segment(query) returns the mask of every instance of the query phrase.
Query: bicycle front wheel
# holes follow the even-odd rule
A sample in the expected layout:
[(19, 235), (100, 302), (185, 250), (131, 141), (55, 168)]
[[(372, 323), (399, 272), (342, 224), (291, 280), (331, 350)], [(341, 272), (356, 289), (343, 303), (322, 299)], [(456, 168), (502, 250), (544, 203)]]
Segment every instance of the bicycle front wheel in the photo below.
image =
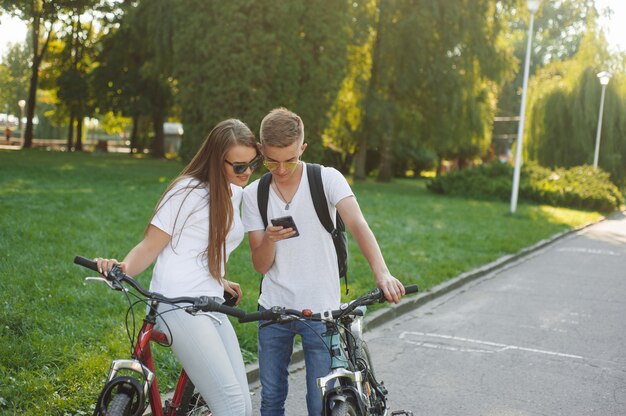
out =
[(335, 397), (337, 398), (330, 397), (329, 400), (334, 403), (331, 412), (331, 416), (359, 416), (360, 414), (357, 406), (352, 397), (348, 397), (342, 396), (341, 398)]
[(121, 376), (114, 378), (107, 383), (103, 389), (96, 405), (95, 415), (104, 416), (141, 416), (144, 409), (144, 401), (143, 388), (140, 382), (132, 377)]
[(183, 392), (180, 405), (176, 412), (176, 416), (211, 416), (212, 414), (207, 404), (197, 391), (192, 381), (188, 379)]
[(132, 397), (125, 393), (119, 393), (111, 398), (106, 415), (111, 416), (128, 416), (132, 415), (131, 411)]

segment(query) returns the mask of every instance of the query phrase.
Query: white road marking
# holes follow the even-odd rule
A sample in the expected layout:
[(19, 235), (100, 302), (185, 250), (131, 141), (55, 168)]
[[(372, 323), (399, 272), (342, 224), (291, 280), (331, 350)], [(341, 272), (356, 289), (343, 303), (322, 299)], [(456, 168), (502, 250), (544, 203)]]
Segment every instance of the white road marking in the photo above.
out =
[[(523, 347), (473, 339), (448, 335), (431, 333), (415, 332), (405, 331), (398, 336), (407, 343), (417, 345), (422, 347), (454, 351), (485, 353), (496, 353), (511, 350), (515, 350), (540, 354), (576, 359), (583, 359), (584, 357), (577, 355), (563, 353)], [(445, 345), (441, 343), (437, 343), (437, 340), (444, 340), (450, 342), (464, 343), (484, 347), (482, 348), (474, 348), (461, 346)], [(427, 340), (410, 340), (412, 336), (429, 339)]]
[(576, 252), (581, 253), (596, 254), (614, 256), (619, 256), (624, 254), (610, 250), (596, 249), (572, 247), (563, 247), (558, 249), (555, 251), (562, 252)]

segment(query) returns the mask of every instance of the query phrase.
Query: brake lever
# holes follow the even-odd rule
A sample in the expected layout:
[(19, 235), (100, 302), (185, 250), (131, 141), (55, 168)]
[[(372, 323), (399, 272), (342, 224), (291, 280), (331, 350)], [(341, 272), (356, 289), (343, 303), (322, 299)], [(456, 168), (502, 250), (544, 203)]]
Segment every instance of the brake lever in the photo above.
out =
[(369, 299), (374, 302), (381, 303), (385, 303), (386, 299), (383, 293), (380, 288), (375, 288), (369, 295)]
[(85, 277), (84, 281), (101, 281), (105, 283), (110, 289), (120, 291), (127, 291), (126, 287), (125, 289), (117, 280), (112, 281), (103, 277)]
[(187, 313), (194, 316), (209, 304), (209, 297), (207, 296), (200, 296), (196, 302), (192, 305), (183, 308)]

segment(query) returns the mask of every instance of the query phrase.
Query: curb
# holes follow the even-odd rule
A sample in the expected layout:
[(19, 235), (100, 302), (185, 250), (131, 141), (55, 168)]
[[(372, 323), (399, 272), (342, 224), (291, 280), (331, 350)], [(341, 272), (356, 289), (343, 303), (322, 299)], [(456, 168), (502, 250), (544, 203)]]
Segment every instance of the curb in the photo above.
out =
[[(490, 263), (459, 275), (435, 286), (426, 292), (419, 293), (415, 296), (405, 298), (398, 304), (390, 305), (386, 308), (380, 309), (366, 315), (364, 329), (368, 331), (384, 324), (404, 314), (412, 311), (427, 303), (471, 282), (517, 261), (565, 237), (578, 232), (613, 216), (626, 213), (626, 211), (618, 211), (608, 216), (604, 217), (595, 222), (591, 222), (575, 228), (561, 232), (523, 249), (513, 254), (503, 256)], [(248, 383), (251, 385), (259, 381), (259, 368), (257, 362), (246, 365)], [(294, 349), (290, 366), (303, 362), (304, 356), (302, 348), (299, 344)]]

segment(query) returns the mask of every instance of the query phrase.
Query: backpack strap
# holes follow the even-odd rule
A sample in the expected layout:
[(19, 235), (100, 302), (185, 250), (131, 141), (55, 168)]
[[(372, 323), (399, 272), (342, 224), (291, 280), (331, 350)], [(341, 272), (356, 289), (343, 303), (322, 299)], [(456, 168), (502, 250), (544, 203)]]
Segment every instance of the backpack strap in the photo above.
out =
[[(271, 181), (271, 173), (267, 172), (260, 178), (257, 190), (257, 202), (258, 206), (264, 225), (264, 229), (266, 229), (268, 224), (267, 215), (267, 209), (269, 197), (269, 189)], [(262, 291), (262, 286), (263, 274), (261, 274), (261, 278), (259, 286), (259, 295)]]
[(258, 187), (257, 192), (257, 200), (259, 211), (261, 215), (265, 229), (268, 224), (267, 215), (267, 209), (269, 197), (269, 189), (271, 181), (271, 173), (267, 172), (260, 178)]
[(307, 173), (311, 195), (317, 216), (324, 227), (331, 235), (337, 232), (336, 230), (329, 213), (327, 199), (325, 195), (321, 175), (321, 166), (318, 164), (307, 164)]
[[(337, 211), (336, 216), (336, 227), (333, 223), (328, 208), (328, 202), (324, 192), (324, 189), (321, 174), (321, 166), (318, 164), (306, 163), (307, 173), (311, 195), (316, 213), (320, 222), (329, 233), (334, 240), (341, 237), (339, 236), (340, 232), (345, 231), (345, 224)], [(348, 294), (348, 286), (347, 271), (344, 276), (346, 290), (346, 294)]]

